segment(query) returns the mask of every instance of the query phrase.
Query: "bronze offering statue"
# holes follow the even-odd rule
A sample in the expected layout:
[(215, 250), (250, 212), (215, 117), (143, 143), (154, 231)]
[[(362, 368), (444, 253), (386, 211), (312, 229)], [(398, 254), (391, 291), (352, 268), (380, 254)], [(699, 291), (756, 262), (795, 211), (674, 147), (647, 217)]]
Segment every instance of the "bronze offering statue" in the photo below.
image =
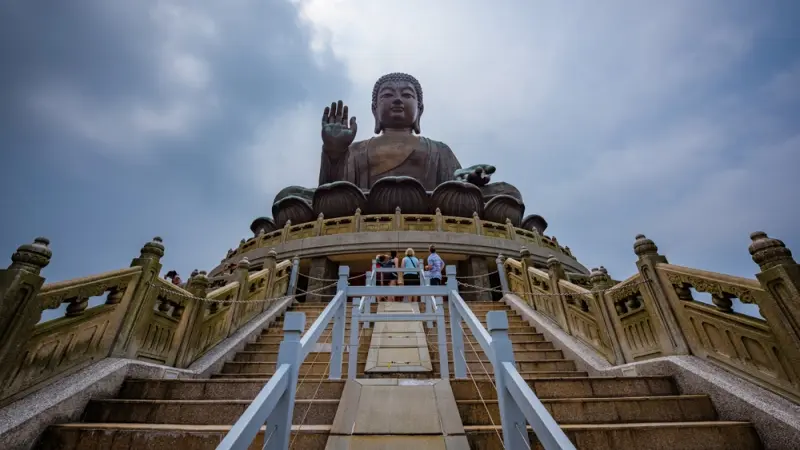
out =
[[(289, 220), (296, 224), (322, 214), (327, 218), (353, 214), (356, 208), (366, 208), (365, 214), (387, 213), (402, 205), (401, 210), (408, 213), (431, 213), (438, 207), (444, 215), (471, 217), (476, 212), (487, 220), (503, 223), (508, 218), (516, 227), (521, 224), (524, 207), (519, 190), (506, 183), (489, 183), (496, 167), (484, 164), (463, 168), (447, 144), (420, 136), (420, 121), (424, 108), (422, 87), (415, 77), (402, 73), (390, 73), (378, 79), (372, 91), (372, 109), (376, 136), (354, 143), (358, 130), (357, 118), (349, 116), (348, 108), (341, 100), (324, 109), (321, 126), (322, 148), (318, 189), (307, 189), (294, 186), (283, 190), (276, 196), (273, 206), (273, 216), (279, 228)], [(365, 193), (363, 198), (358, 193), (358, 189)]]

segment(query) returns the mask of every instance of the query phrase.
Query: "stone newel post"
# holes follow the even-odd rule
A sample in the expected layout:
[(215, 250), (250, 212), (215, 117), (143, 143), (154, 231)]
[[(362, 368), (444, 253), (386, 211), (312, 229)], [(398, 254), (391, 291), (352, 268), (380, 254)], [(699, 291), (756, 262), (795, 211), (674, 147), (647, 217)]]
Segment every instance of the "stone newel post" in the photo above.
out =
[(247, 300), (249, 293), (249, 275), (250, 261), (245, 257), (237, 263), (236, 272), (236, 281), (239, 283), (236, 296), (234, 297), (237, 302), (232, 305), (232, 311), (229, 315), (228, 323), (225, 325), (227, 330), (226, 336), (230, 336), (237, 331), (243, 319), (244, 312), (249, 305), (239, 302)]
[(657, 334), (661, 349), (662, 355), (689, 354), (690, 350), (677, 318), (670, 304), (670, 299), (667, 293), (667, 289), (673, 289), (671, 285), (662, 283), (656, 271), (657, 264), (668, 264), (666, 257), (658, 253), (658, 248), (653, 241), (641, 234), (636, 236), (636, 240), (634, 244), (634, 251), (638, 258), (636, 265), (644, 283), (641, 287), (640, 291), (644, 300), (645, 306), (650, 315), (654, 329)]
[[(550, 285), (550, 292), (553, 294), (561, 294), (561, 288), (559, 284), (559, 280), (567, 280), (566, 273), (561, 262), (553, 255), (549, 255), (547, 263)], [(552, 299), (555, 309), (556, 319), (561, 328), (569, 333), (572, 333), (567, 316), (566, 298), (560, 295)]]
[(5, 381), (14, 367), (13, 360), (17, 358), (24, 343), (28, 341), (41, 317), (42, 308), (36, 298), (45, 280), (40, 274), (41, 270), (49, 264), (52, 253), (49, 247), (49, 240), (39, 236), (33, 243), (20, 246), (11, 258), (12, 262), (8, 268), (0, 271), (0, 382)]
[[(184, 368), (189, 366), (193, 361), (197, 351), (199, 327), (203, 319), (205, 310), (208, 307), (204, 301), (192, 298), (186, 300), (186, 308), (180, 328), (176, 331), (173, 345), (178, 346), (175, 362), (176, 367)], [(206, 271), (200, 271), (197, 276), (193, 277), (187, 288), (191, 295), (198, 298), (206, 298), (207, 294), (207, 289), (210, 283), (206, 275)]]
[(135, 291), (119, 329), (110, 356), (119, 357), (135, 358), (138, 350), (138, 338), (144, 339), (144, 336), (138, 336), (140, 329), (146, 327), (151, 317), (158, 289), (150, 284), (158, 277), (162, 266), (159, 259), (164, 256), (164, 246), (161, 237), (154, 237), (151, 241), (145, 244), (140, 251), (140, 256), (132, 260), (131, 267), (138, 266), (142, 268), (140, 277), (135, 287)]
[(800, 267), (793, 258), (791, 252), (782, 241), (768, 237), (765, 232), (755, 232), (750, 235), (752, 242), (748, 248), (753, 260), (762, 269), (756, 276), (764, 290), (770, 294), (758, 303), (761, 313), (771, 328), (775, 337), (780, 344), (781, 350), (785, 351), (793, 367), (800, 368)]
[(615, 313), (613, 307), (609, 308), (609, 304), (606, 300), (604, 291), (610, 288), (613, 284), (607, 270), (602, 266), (599, 268), (593, 268), (589, 277), (592, 288), (592, 293), (596, 306), (595, 310), (599, 313), (596, 317), (602, 330), (606, 332), (606, 337), (613, 353), (613, 364), (621, 364), (625, 363), (625, 359), (617, 333), (618, 333), (613, 316)]

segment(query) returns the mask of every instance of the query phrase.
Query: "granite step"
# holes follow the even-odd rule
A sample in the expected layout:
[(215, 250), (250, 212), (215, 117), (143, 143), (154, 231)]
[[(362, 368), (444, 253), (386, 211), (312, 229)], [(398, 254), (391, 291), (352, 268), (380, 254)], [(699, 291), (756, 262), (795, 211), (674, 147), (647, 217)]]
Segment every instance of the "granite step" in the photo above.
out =
[[(643, 397), (680, 395), (673, 379), (665, 376), (619, 377), (590, 377), (580, 378), (555, 376), (547, 378), (533, 379), (525, 376), (527, 383), (540, 399), (597, 398)], [(450, 383), (456, 400), (472, 400), (482, 398), (486, 400), (496, 400), (496, 387), (489, 381), (456, 380), (451, 379)]]
[[(685, 422), (663, 423), (565, 425), (561, 427), (577, 449), (596, 450), (753, 450), (762, 448), (758, 435), (752, 424), (745, 422), (723, 421), (711, 421), (709, 422)], [(496, 425), (464, 426), (471, 449), (499, 449), (504, 448), (500, 439), (502, 432)], [(544, 449), (528, 428), (531, 450), (540, 450)]]
[[(232, 374), (271, 373), (276, 370), (276, 362), (240, 362), (232, 361), (225, 363), (220, 374)], [(330, 366), (330, 358), (328, 353), (320, 353), (323, 357), (316, 361), (307, 359), (300, 367), (299, 372), (300, 377), (308, 375), (328, 375)], [(348, 363), (345, 359), (342, 364), (342, 373), (346, 375), (348, 368)], [(366, 362), (361, 362), (357, 366), (358, 373), (362, 373)]]
[[(718, 418), (710, 398), (706, 395), (679, 395), (671, 396), (592, 398), (547, 399), (541, 401), (559, 425), (571, 424), (636, 423), (712, 421)], [(457, 404), (464, 425), (483, 425), (500, 424), (498, 400), (458, 400)]]
[[(250, 404), (252, 400), (165, 400), (143, 399), (104, 399), (89, 401), (81, 421), (91, 423), (132, 423), (206, 425), (234, 424)], [(339, 399), (297, 399), (293, 411), (293, 424), (315, 425), (332, 424), (339, 404)]]
[[(99, 450), (214, 450), (230, 429), (232, 425), (187, 425), (175, 424), (81, 423), (69, 423), (51, 426), (47, 429), (40, 440), (37, 450), (84, 450), (88, 449)], [(324, 450), (330, 433), (331, 425), (292, 425), (291, 449), (302, 450)], [(248, 450), (259, 450), (263, 447), (265, 436), (269, 437), (272, 433), (266, 431), (266, 427), (262, 427), (253, 443), (249, 446)]]
[[(548, 349), (537, 349), (533, 350), (514, 350), (514, 356), (516, 361), (534, 361), (557, 360), (563, 360), (564, 356), (562, 350)], [(478, 359), (488, 361), (480, 349), (477, 353), (468, 348), (465, 348), (465, 354), (467, 361), (478, 360)], [(429, 350), (432, 358), (436, 357), (438, 360), (438, 347), (434, 346), (435, 347)], [(452, 350), (448, 345), (448, 350), (449, 356), (452, 361)]]
[[(268, 381), (268, 378), (256, 378), (254, 379), (198, 379), (174, 380), (127, 379), (123, 384), (117, 398), (124, 399), (183, 400), (253, 400)], [(316, 398), (325, 399), (340, 399), (346, 380), (333, 380), (317, 378), (307, 378), (297, 385), (296, 398), (300, 400)]]

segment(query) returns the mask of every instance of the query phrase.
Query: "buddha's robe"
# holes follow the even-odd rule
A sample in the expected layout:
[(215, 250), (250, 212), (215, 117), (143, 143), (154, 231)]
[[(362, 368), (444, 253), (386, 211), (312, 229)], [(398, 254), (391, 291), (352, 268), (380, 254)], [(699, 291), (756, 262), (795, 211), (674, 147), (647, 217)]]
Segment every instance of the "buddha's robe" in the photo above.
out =
[(345, 154), (334, 160), (323, 152), (320, 170), (319, 185), (337, 181), (349, 181), (364, 190), (369, 190), (376, 181), (387, 176), (407, 176), (415, 178), (430, 192), (440, 184), (454, 179), (454, 172), (462, 167), (452, 151), (446, 144), (426, 138), (409, 135), (407, 136), (379, 136), (352, 144)]

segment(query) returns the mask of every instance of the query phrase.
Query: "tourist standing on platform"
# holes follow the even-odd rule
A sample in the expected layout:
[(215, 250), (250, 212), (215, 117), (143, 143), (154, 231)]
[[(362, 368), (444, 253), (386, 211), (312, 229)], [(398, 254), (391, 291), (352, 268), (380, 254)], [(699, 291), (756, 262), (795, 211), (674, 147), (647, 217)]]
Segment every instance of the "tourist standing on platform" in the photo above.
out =
[[(413, 269), (418, 270), (421, 264), (418, 258), (415, 257), (415, 253), (412, 248), (408, 248), (405, 252), (405, 256), (402, 260), (401, 267), (404, 269)], [(419, 273), (409, 272), (404, 272), (402, 278), (402, 284), (412, 286), (420, 285), (420, 280)], [(418, 301), (418, 297), (414, 296), (409, 301)]]
[(432, 245), (428, 248), (430, 253), (427, 260), (427, 264), (425, 268), (427, 275), (430, 280), (430, 286), (436, 286), (441, 285), (442, 279), (442, 270), (445, 264), (442, 258), (436, 253), (436, 249), (434, 245)]

